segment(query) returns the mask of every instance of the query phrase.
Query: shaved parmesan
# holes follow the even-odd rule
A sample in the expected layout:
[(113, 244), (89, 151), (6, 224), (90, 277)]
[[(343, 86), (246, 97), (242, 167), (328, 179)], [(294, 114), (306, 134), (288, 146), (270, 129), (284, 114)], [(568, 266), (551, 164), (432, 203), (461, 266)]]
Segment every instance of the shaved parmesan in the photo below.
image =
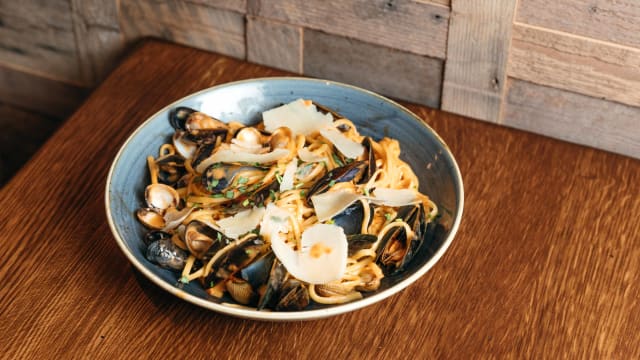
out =
[(301, 241), (301, 248), (298, 252), (293, 249), (280, 237), (273, 239), (271, 245), (275, 254), (285, 267), (289, 273), (300, 280), (313, 284), (324, 284), (341, 278), (346, 270), (348, 250), (348, 243), (342, 228), (336, 225), (324, 224), (316, 224), (303, 231)]
[(287, 164), (284, 174), (282, 178), (282, 182), (280, 184), (280, 192), (281, 192), (293, 189), (294, 178), (297, 168), (297, 159), (295, 158)]
[(376, 188), (373, 193), (373, 196), (366, 198), (376, 204), (389, 206), (396, 207), (413, 204), (419, 202), (416, 191), (411, 189), (396, 189), (380, 188)]
[(322, 136), (324, 137), (336, 146), (339, 151), (348, 158), (355, 158), (363, 154), (364, 148), (361, 144), (350, 139), (344, 135), (334, 127), (326, 127), (319, 130)]
[(300, 159), (301, 160), (305, 162), (318, 162), (327, 161), (327, 158), (323, 156), (320, 156), (312, 152), (305, 147), (304, 147), (299, 150), (297, 155)]
[(312, 196), (311, 198), (317, 217), (320, 222), (329, 220), (334, 216), (344, 211), (347, 207), (360, 198), (360, 195), (356, 194), (352, 191), (348, 189), (341, 189), (339, 190), (326, 192), (318, 195)]
[(233, 239), (237, 239), (242, 235), (256, 228), (260, 223), (265, 212), (265, 207), (254, 207), (254, 208), (238, 212), (236, 215), (218, 220), (217, 223), (223, 233), (228, 237)]
[(267, 206), (261, 222), (260, 223), (260, 235), (267, 240), (272, 242), (276, 238), (280, 238), (279, 233), (288, 233), (289, 229), (289, 219), (291, 215), (288, 211), (279, 207), (270, 202)]
[(228, 148), (224, 149), (220, 149), (208, 158), (204, 160), (195, 168), (198, 173), (202, 173), (211, 165), (218, 162), (231, 163), (236, 163), (241, 162), (266, 164), (275, 162), (289, 155), (290, 151), (286, 149), (275, 149), (270, 152), (262, 154), (255, 154), (247, 152), (237, 151), (233, 149)]
[(306, 102), (302, 99), (298, 100), (264, 112), (262, 114), (266, 131), (271, 132), (275, 131), (279, 127), (287, 127), (292, 130), (293, 136), (301, 134), (306, 136), (320, 129), (331, 125), (333, 121), (332, 115), (328, 113), (324, 114), (318, 111), (315, 106)]

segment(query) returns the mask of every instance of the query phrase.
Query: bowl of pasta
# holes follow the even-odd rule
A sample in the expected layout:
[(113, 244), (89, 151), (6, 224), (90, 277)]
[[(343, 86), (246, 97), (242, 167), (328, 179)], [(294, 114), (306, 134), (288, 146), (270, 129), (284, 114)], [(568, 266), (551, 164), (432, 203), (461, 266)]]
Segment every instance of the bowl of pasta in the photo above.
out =
[(260, 320), (301, 320), (321, 318), (358, 309), (389, 297), (419, 279), (440, 259), (454, 238), (463, 212), (463, 184), (456, 161), (443, 140), (417, 116), (393, 101), (372, 92), (349, 85), (323, 80), (287, 77), (255, 79), (220, 85), (194, 93), (164, 107), (141, 124), (122, 146), (109, 171), (105, 196), (107, 218), (117, 243), (134, 266), (156, 285), (186, 301), (224, 314)]

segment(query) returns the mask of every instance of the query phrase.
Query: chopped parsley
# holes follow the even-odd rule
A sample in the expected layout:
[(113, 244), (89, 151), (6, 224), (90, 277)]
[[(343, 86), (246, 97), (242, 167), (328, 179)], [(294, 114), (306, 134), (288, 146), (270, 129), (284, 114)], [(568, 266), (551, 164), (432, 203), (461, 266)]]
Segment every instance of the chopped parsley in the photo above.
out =
[(241, 193), (245, 193), (247, 191), (247, 187), (243, 186), (240, 186), (238, 189), (239, 192)]
[(386, 221), (391, 221), (391, 214), (389, 213), (385, 213), (385, 216), (384, 214)]
[(365, 187), (363, 191), (364, 195), (366, 196), (370, 196), (370, 194), (369, 189)]
[(335, 180), (331, 180), (328, 185), (329, 187), (333, 187), (335, 184), (336, 183)]
[(222, 241), (222, 234), (219, 232), (217, 232), (216, 238), (217, 236), (217, 241), (220, 241), (218, 242)]
[(275, 201), (276, 199), (276, 194), (274, 190), (272, 189), (270, 189), (269, 192), (269, 196), (272, 201)]
[(187, 276), (182, 276), (179, 280), (180, 282), (184, 284), (188, 284), (189, 282), (189, 281)]
[(225, 192), (224, 196), (228, 199), (232, 199), (234, 196), (234, 192), (233, 190), (229, 190)]
[(340, 167), (344, 166), (344, 164), (340, 159), (335, 153), (332, 153), (332, 157), (334, 162), (335, 162), (338, 167)]
[(243, 206), (246, 207), (249, 205), (249, 199), (245, 199), (242, 203)]
[(306, 190), (301, 190), (300, 192), (300, 196), (304, 197), (306, 194)]
[(282, 183), (283, 180), (282, 175), (279, 174), (279, 172), (276, 172), (275, 174), (276, 180), (279, 182), (277, 183)]
[(219, 193), (211, 195), (210, 196), (210, 197), (215, 198), (222, 198), (223, 196), (223, 194)]
[(240, 176), (237, 181), (238, 184), (245, 184), (247, 183), (249, 179), (247, 177), (241, 176)]

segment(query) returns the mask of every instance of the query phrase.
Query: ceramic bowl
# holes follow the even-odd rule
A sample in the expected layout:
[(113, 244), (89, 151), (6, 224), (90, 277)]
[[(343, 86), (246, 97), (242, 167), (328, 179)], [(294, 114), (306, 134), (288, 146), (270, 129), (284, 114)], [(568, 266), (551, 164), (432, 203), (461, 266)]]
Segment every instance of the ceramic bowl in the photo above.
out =
[[(417, 280), (433, 267), (451, 243), (460, 223), (463, 207), (463, 185), (459, 169), (448, 147), (436, 133), (415, 115), (399, 104), (372, 92), (352, 86), (330, 81), (301, 78), (263, 78), (224, 84), (197, 92), (168, 105), (146, 120), (126, 141), (116, 156), (108, 175), (105, 198), (107, 218), (116, 241), (129, 260), (141, 273), (163, 289), (191, 303), (228, 315), (261, 320), (305, 320), (325, 317), (352, 311), (380, 301), (398, 292)], [(305, 311), (289, 312), (260, 311), (228, 305), (223, 301), (209, 297), (196, 280), (185, 286), (178, 286), (176, 273), (153, 264), (145, 258), (145, 246), (142, 240), (145, 229), (136, 219), (135, 211), (144, 205), (143, 193), (148, 181), (148, 172), (145, 159), (149, 155), (156, 156), (160, 145), (170, 140), (173, 130), (168, 121), (168, 111), (178, 106), (188, 106), (225, 121), (235, 120), (250, 124), (258, 122), (263, 111), (300, 98), (309, 99), (333, 109), (355, 123), (360, 133), (377, 139), (386, 136), (400, 140), (403, 159), (409, 163), (420, 179), (420, 191), (427, 194), (438, 205), (441, 215), (435, 237), (430, 243), (424, 245), (403, 274), (384, 278), (378, 291), (364, 294), (364, 299), (340, 305), (311, 305)]]

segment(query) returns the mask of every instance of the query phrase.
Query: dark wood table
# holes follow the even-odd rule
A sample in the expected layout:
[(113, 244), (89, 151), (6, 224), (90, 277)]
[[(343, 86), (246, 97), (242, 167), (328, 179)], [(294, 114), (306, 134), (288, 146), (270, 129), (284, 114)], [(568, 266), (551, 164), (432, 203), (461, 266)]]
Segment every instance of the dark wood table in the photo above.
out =
[(103, 198), (107, 171), (122, 142), (141, 122), (167, 104), (190, 93), (220, 83), (249, 78), (282, 75), (287, 73), (206, 52), (150, 40), (137, 48), (0, 192), (1, 293), (0, 298), (0, 358), (54, 358), (135, 357), (178, 358), (400, 358), (573, 357), (632, 359), (640, 357), (640, 161), (417, 106), (407, 105), (444, 137), (459, 162), (465, 183), (466, 205), (460, 231), (446, 254), (430, 272), (403, 292), (362, 310), (318, 321), (283, 323), (258, 322), (228, 317), (194, 306), (162, 291), (135, 271), (117, 246), (106, 222)]

